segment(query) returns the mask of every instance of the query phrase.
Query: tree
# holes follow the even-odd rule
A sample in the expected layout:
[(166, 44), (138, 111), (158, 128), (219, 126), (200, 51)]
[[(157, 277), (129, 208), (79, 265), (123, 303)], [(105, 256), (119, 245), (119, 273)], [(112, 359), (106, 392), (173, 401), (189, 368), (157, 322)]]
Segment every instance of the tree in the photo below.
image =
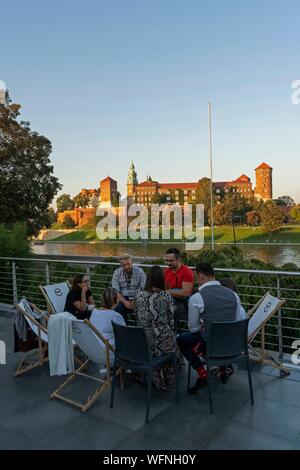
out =
[(27, 232), (27, 228), (25, 223), (16, 223), (9, 228), (3, 224), (0, 224), (0, 257), (19, 257), (23, 258), (31, 256), (32, 250), (30, 240), (28, 239)]
[(184, 205), (185, 200), (184, 199), (184, 193), (182, 189), (179, 189), (178, 192), (179, 201), (178, 201), (180, 205)]
[(297, 223), (300, 223), (300, 204), (297, 205), (291, 208), (291, 210), (289, 212), (290, 217)]
[(228, 210), (230, 214), (235, 215), (242, 215), (246, 213), (249, 208), (249, 202), (238, 193), (234, 192), (235, 193), (229, 193), (225, 196), (224, 201), (224, 207)]
[[(196, 191), (195, 198), (195, 202), (198, 204), (203, 204), (204, 206), (204, 221), (206, 225), (208, 221), (208, 212), (210, 208), (211, 204), (211, 181), (209, 178), (205, 177), (198, 181), (198, 185)], [(215, 197), (213, 194), (213, 204), (215, 201)]]
[(267, 201), (264, 205), (264, 206), (261, 213), (261, 222), (264, 226), (268, 232), (273, 232), (278, 231), (278, 230), (283, 222), (284, 218), (284, 214), (283, 213), (277, 205), (272, 201)]
[(120, 202), (121, 194), (117, 191), (116, 195), (113, 198), (111, 202), (114, 207), (118, 207), (120, 204)]
[(91, 206), (96, 209), (98, 208), (99, 204), (99, 196), (93, 196), (90, 201)]
[(48, 221), (45, 225), (46, 228), (48, 228), (50, 227), (57, 222), (57, 214), (52, 207), (49, 207), (47, 211)]
[(88, 207), (90, 202), (90, 198), (89, 196), (85, 194), (79, 193), (73, 199), (74, 203), (76, 208), (84, 208)]
[(17, 222), (25, 222), (28, 235), (37, 234), (47, 221), (47, 212), (49, 205), (61, 187), (57, 179), (53, 174), (53, 167), (50, 161), (50, 156), (52, 149), (51, 142), (45, 137), (30, 129), (30, 123), (18, 120), (20, 113), (20, 104), (12, 104), (7, 93), (6, 105), (0, 104), (0, 223), (11, 225)]
[(252, 226), (256, 226), (260, 224), (261, 220), (261, 212), (258, 210), (251, 210), (246, 213), (246, 220), (248, 225)]
[(292, 207), (296, 205), (294, 199), (292, 197), (288, 196), (281, 196), (276, 200), (276, 204), (279, 206), (285, 206)]
[(71, 216), (67, 215), (64, 218), (62, 225), (63, 228), (70, 229), (74, 228), (76, 224), (75, 223)]
[(56, 203), (57, 208), (58, 212), (63, 212), (69, 210), (73, 210), (75, 207), (75, 203), (74, 201), (69, 194), (63, 193), (65, 194), (63, 194), (57, 198)]
[[(214, 206), (214, 221), (215, 225), (227, 225), (231, 223), (231, 215), (230, 213), (223, 203)], [(211, 223), (210, 209), (208, 212), (208, 219), (210, 225)]]

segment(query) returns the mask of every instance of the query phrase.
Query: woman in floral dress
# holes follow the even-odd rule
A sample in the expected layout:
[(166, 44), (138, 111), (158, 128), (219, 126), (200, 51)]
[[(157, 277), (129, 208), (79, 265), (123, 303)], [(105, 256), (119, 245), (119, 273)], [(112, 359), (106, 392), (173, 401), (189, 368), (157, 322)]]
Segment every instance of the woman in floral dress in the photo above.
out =
[[(137, 324), (145, 329), (146, 334), (154, 356), (158, 356), (177, 352), (176, 337), (174, 325), (174, 305), (171, 295), (165, 291), (164, 274), (162, 269), (156, 265), (151, 268), (148, 274), (144, 292), (139, 293), (135, 299), (134, 308), (137, 318)], [(153, 382), (155, 387), (164, 391), (171, 391), (175, 386), (175, 366), (170, 362), (158, 367), (155, 367), (153, 371)]]

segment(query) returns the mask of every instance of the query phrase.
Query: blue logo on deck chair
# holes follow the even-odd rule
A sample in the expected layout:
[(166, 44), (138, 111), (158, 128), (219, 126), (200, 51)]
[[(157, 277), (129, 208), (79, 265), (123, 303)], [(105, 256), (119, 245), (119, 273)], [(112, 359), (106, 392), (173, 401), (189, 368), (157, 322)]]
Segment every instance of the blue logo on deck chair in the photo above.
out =
[(56, 288), (55, 290), (55, 294), (58, 296), (62, 296), (63, 294), (62, 290), (60, 288)]

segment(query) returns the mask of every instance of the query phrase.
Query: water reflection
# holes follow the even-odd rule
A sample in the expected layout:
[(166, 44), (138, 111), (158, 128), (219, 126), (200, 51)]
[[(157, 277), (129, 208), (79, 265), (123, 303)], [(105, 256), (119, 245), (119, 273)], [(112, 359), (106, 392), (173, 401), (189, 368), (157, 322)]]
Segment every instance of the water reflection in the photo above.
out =
[[(42, 245), (34, 245), (33, 247), (35, 254), (53, 255), (102, 256), (118, 256), (125, 253), (129, 253), (135, 256), (161, 258), (168, 247), (175, 246), (181, 250), (185, 250), (185, 243), (145, 243), (132, 243), (106, 242), (104, 243), (46, 243)], [(239, 245), (247, 259), (257, 258), (267, 263), (271, 263), (277, 266), (281, 266), (286, 263), (293, 263), (300, 267), (300, 246), (287, 245), (277, 246), (269, 246), (257, 244), (255, 245)], [(191, 253), (195, 254), (198, 252), (194, 251)]]

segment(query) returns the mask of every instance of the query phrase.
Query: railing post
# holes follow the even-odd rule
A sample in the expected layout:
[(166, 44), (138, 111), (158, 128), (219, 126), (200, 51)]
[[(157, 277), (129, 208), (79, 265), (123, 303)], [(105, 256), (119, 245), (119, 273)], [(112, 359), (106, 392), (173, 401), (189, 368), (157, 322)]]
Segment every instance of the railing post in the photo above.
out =
[(91, 291), (92, 289), (91, 279), (90, 272), (90, 266), (87, 266), (86, 269), (86, 274), (89, 278), (90, 282), (89, 281)]
[[(282, 327), (282, 312), (280, 308), (278, 311), (278, 340), (279, 356), (279, 360), (282, 360), (283, 356), (283, 346)], [(280, 278), (278, 275), (277, 280), (277, 298), (280, 298), (281, 294), (281, 287), (280, 282)]]
[(46, 285), (49, 285), (50, 283), (50, 274), (49, 265), (50, 264), (46, 263), (45, 269)]
[(12, 265), (12, 272), (13, 290), (13, 301), (14, 305), (18, 303), (18, 299), (17, 284), (16, 266), (16, 264), (13, 260)]

